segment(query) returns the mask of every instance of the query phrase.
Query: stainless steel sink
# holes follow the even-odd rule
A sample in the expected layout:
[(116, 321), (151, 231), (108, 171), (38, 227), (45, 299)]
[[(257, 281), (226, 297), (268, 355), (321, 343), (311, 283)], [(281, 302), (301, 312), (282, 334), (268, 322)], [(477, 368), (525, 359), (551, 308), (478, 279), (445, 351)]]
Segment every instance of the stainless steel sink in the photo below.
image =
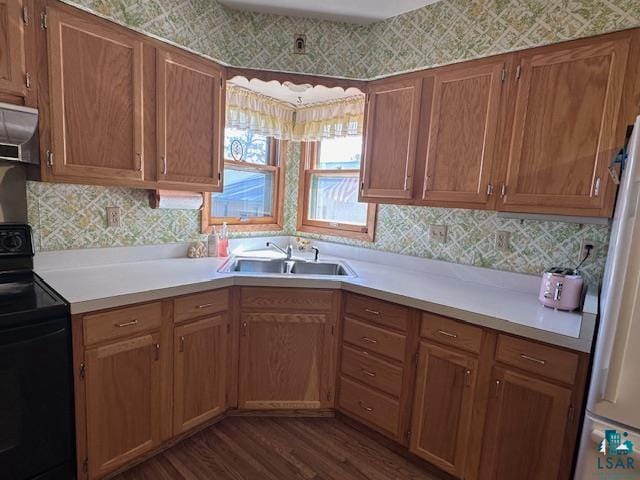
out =
[(217, 271), (225, 273), (238, 272), (244, 273), (267, 274), (300, 275), (346, 276), (352, 277), (356, 276), (352, 269), (344, 262), (323, 262), (307, 261), (303, 259), (291, 259), (293, 260), (279, 259), (239, 258), (232, 257)]

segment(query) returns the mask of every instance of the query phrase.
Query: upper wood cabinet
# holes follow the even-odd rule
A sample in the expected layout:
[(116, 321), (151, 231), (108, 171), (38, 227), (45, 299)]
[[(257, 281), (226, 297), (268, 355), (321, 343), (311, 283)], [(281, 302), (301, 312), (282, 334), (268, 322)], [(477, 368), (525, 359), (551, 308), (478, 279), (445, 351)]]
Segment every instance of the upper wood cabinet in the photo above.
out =
[(123, 29), (106, 24), (87, 15), (77, 16), (55, 8), (48, 8), (49, 89), (50, 99), (52, 156), (48, 162), (54, 176), (88, 179), (110, 179), (117, 183), (125, 180), (130, 186), (142, 181), (144, 157), (143, 144), (143, 44), (140, 37)]
[(536, 378), (532, 376), (500, 367), (495, 367), (492, 382), (493, 387), (485, 424), (485, 432), (482, 450), (482, 461), (479, 479), (507, 480), (517, 479), (528, 480), (549, 480), (559, 478), (571, 397), (571, 390)]
[(376, 202), (380, 199), (407, 200), (412, 198), (421, 101), (422, 78), (411, 79), (375, 84), (368, 88), (365, 112), (365, 137), (363, 149), (364, 162), (362, 163), (360, 201)]
[(500, 102), (506, 63), (502, 56), (488, 61), (469, 62), (435, 70), (432, 90), (423, 90), (423, 95), (429, 95), (430, 112), (428, 122), (421, 126), (421, 134), (425, 140), (424, 171), (420, 203), (436, 205), (460, 206), (464, 205), (476, 208), (485, 208), (491, 205), (493, 188), (491, 176), (495, 160)]
[(220, 191), (222, 187), (223, 155), (223, 138), (225, 107), (223, 76), (223, 70), (211, 62), (197, 59), (190, 55), (159, 49), (157, 55), (157, 110), (158, 152), (158, 178), (160, 186), (164, 188), (178, 187), (187, 185), (205, 191)]
[(225, 314), (175, 327), (174, 337), (174, 434), (179, 434), (222, 413), (225, 408), (227, 361), (226, 363), (228, 321)]
[(25, 47), (25, 21), (23, 15), (23, 0), (0, 0), (0, 93), (12, 94), (21, 96), (25, 94), (27, 85), (26, 74)]
[(169, 354), (161, 343), (160, 334), (153, 332), (87, 350), (85, 354), (86, 368), (86, 414), (88, 461), (88, 473), (91, 478), (100, 477), (159, 445), (162, 440), (163, 424), (166, 420), (163, 415), (162, 384), (170, 381), (170, 372), (166, 368)]
[(478, 360), (468, 354), (462, 353), (453, 349), (441, 347), (422, 341), (420, 345), (410, 447), (412, 452), (457, 477), (463, 477), (475, 397)]
[(370, 86), (365, 118), (366, 138), (362, 164), (361, 201), (583, 216), (611, 216), (616, 189), (607, 170), (616, 151), (623, 146), (625, 125), (632, 113), (629, 104), (640, 94), (634, 77), (639, 58), (630, 59), (629, 51), (640, 43), (640, 34), (636, 29), (488, 58), (475, 60), (377, 81)]
[(623, 139), (619, 135), (623, 113), (621, 103), (632, 33), (625, 33), (522, 52), (516, 55), (512, 98), (513, 116), (506, 159), (507, 164), (499, 209), (504, 210), (549, 212), (606, 216), (611, 213), (613, 191), (607, 169)]

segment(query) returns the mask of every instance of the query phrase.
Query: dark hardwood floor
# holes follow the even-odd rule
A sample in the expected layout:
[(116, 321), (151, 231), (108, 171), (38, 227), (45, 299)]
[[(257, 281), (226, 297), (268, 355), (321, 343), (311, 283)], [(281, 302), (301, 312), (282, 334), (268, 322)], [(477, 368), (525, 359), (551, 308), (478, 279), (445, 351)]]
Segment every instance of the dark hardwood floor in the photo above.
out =
[(366, 435), (334, 418), (233, 417), (229, 417), (116, 477), (117, 480), (277, 480), (300, 479), (381, 480), (439, 480), (419, 466), (391, 451)]

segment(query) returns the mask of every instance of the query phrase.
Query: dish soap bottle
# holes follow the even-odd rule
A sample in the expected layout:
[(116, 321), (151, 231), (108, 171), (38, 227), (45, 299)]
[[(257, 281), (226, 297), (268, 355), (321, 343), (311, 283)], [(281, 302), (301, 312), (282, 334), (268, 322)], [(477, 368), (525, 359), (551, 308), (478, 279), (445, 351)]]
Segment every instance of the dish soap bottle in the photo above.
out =
[(227, 224), (225, 221), (222, 226), (220, 234), (217, 241), (217, 252), (219, 257), (225, 257), (229, 256), (228, 233), (228, 229)]
[(216, 231), (216, 227), (214, 225), (212, 231), (207, 240), (208, 248), (208, 257), (218, 257), (218, 235)]

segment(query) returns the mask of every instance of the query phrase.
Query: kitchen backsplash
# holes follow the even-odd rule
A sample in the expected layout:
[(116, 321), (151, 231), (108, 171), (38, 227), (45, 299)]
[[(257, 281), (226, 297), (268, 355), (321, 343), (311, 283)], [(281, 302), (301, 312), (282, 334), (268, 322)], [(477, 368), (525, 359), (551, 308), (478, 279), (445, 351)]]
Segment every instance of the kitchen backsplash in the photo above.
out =
[[(358, 78), (366, 78), (469, 59), (612, 31), (640, 26), (640, 9), (636, 0), (443, 0), (393, 18), (365, 26), (334, 22), (232, 10), (213, 0), (66, 0), (143, 31), (157, 35), (230, 64), (238, 66)], [(294, 34), (307, 34), (307, 55), (293, 54)]]
[[(381, 250), (502, 270), (536, 274), (553, 265), (573, 265), (577, 262), (582, 240), (596, 241), (599, 247), (596, 260), (587, 262), (584, 273), (591, 279), (600, 279), (603, 270), (609, 233), (608, 226), (574, 224), (559, 222), (508, 219), (500, 218), (496, 212), (455, 209), (384, 205), (379, 205), (375, 243), (356, 241), (339, 237), (309, 235), (305, 236)], [(149, 208), (146, 191), (123, 188), (28, 182), (27, 187), (29, 222), (33, 227), (37, 251), (83, 248), (167, 243), (205, 239), (200, 233), (199, 211), (191, 210), (158, 210)], [(295, 235), (300, 151), (299, 144), (291, 143), (286, 165), (284, 232), (263, 232), (259, 235)], [(428, 233), (430, 223), (448, 225), (448, 240), (446, 244), (430, 243)], [(122, 207), (121, 228), (106, 227), (106, 206), (118, 206)], [(511, 232), (511, 250), (505, 253), (495, 249), (495, 233), (498, 229)], [(233, 234), (237, 237), (257, 234)]]

